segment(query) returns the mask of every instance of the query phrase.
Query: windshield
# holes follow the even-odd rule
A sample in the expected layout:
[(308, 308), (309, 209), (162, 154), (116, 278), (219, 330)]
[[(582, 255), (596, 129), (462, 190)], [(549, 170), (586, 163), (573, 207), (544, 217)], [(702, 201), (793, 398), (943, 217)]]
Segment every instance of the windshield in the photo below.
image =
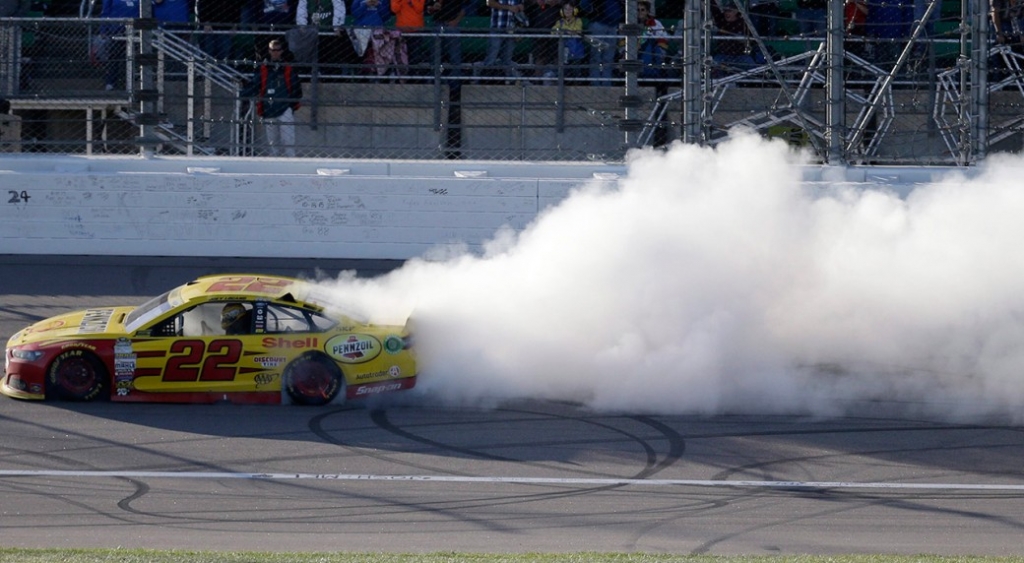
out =
[(177, 291), (176, 289), (165, 293), (160, 296), (156, 297), (134, 309), (125, 319), (125, 328), (127, 332), (134, 332), (144, 325), (171, 309), (173, 306), (170, 299), (172, 291)]

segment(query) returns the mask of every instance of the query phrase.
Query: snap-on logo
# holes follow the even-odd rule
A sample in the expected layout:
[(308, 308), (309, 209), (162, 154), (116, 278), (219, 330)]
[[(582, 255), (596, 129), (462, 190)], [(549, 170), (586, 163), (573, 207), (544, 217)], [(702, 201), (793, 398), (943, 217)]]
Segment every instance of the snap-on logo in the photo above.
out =
[(344, 363), (355, 364), (369, 361), (377, 357), (380, 353), (382, 348), (379, 340), (373, 336), (360, 334), (337, 335), (326, 342), (325, 352), (338, 361)]

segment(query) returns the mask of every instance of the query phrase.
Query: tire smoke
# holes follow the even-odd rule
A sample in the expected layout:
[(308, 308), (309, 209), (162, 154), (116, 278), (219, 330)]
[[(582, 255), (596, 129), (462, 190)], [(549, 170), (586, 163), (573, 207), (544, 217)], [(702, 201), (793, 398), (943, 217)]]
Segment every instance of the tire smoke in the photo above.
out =
[(801, 181), (803, 158), (783, 144), (741, 134), (714, 149), (677, 144), (665, 152), (639, 151), (629, 156), (628, 173), (613, 189), (601, 184), (585, 185), (521, 232), (498, 232), (480, 256), (458, 251), (441, 260), (413, 260), (388, 275), (368, 280), (349, 275), (328, 283), (338, 294), (374, 317), (413, 318), (422, 373), (417, 393), (448, 404), (489, 406), (524, 397), (580, 402), (602, 411), (672, 414), (762, 413), (831, 416), (872, 413), (953, 421), (1024, 421), (1024, 258), (1016, 247), (1024, 238), (1024, 190), (1019, 187), (1024, 161), (1018, 157), (992, 158), (973, 179), (954, 173), (901, 196), (880, 186), (843, 184), (813, 185)]

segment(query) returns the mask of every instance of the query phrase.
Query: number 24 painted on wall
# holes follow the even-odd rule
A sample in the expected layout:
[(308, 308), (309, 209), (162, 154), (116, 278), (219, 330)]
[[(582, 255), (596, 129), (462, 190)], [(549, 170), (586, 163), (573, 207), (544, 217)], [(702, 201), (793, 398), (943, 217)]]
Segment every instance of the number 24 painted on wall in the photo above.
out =
[(11, 196), (7, 203), (27, 203), (31, 196), (24, 190), (20, 192), (12, 190), (7, 191)]

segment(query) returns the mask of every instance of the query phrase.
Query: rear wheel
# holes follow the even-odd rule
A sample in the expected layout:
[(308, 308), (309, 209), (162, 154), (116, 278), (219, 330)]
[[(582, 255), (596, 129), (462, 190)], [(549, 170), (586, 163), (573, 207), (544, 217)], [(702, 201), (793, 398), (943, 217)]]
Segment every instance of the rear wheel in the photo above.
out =
[(333, 361), (321, 354), (309, 353), (298, 358), (286, 367), (283, 376), (286, 391), (294, 403), (305, 405), (322, 405), (331, 402), (344, 388), (343, 373)]
[(107, 370), (101, 361), (95, 355), (83, 350), (69, 350), (58, 355), (50, 365), (47, 375), (47, 391), (49, 395), (65, 400), (78, 401), (89, 401), (100, 397), (105, 389), (109, 378)]

